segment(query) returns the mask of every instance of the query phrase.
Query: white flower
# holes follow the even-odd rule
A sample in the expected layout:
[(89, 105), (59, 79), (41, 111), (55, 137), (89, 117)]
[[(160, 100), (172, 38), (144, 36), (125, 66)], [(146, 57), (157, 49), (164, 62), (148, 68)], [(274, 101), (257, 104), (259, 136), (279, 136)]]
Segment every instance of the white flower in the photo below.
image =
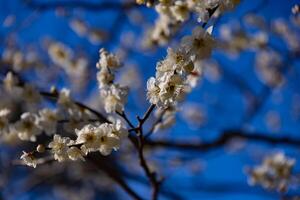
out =
[(185, 49), (180, 49), (174, 50), (170, 48), (168, 48), (167, 52), (169, 53), (168, 54), (166, 58), (163, 61), (159, 62), (158, 63), (156, 68), (157, 72), (156, 73), (156, 77), (159, 78), (165, 75), (166, 73), (171, 74), (173, 74), (175, 70), (177, 74), (183, 75), (192, 71), (194, 67), (193, 63), (188, 55), (184, 50)]
[(113, 83), (114, 78), (114, 74), (111, 73), (107, 67), (101, 67), (100, 71), (97, 74), (97, 79), (99, 84), (99, 88), (102, 88), (112, 83)]
[(124, 104), (127, 102), (128, 88), (126, 87), (122, 87), (116, 84), (112, 84), (112, 85), (106, 88), (104, 88), (100, 91), (101, 96), (103, 99), (104, 106), (105, 110), (107, 113), (111, 113), (117, 111), (121, 112), (124, 108)]
[(128, 136), (128, 132), (127, 130), (122, 123), (123, 122), (119, 119), (114, 118), (112, 123), (105, 123), (101, 125), (102, 129), (103, 129), (108, 133), (110, 133), (116, 136), (121, 140), (122, 140)]
[(185, 86), (183, 78), (177, 74), (172, 74), (174, 75), (165, 75), (162, 79), (162, 80), (159, 84), (160, 91), (159, 98), (160, 96), (160, 101), (165, 105), (167, 105), (172, 104), (181, 99), (183, 98), (181, 97), (185, 94), (184, 91)]
[(202, 76), (203, 72), (203, 63), (199, 61), (195, 62), (193, 71), (187, 76), (187, 83), (188, 83), (190, 87), (195, 88), (197, 85), (199, 80)]
[(70, 159), (74, 161), (78, 160), (79, 159), (83, 161), (85, 161), (84, 156), (83, 158), (84, 153), (78, 148), (73, 146), (71, 147), (67, 150), (67, 154), (69, 158)]
[(70, 97), (70, 90), (65, 88), (64, 88), (60, 91), (57, 103), (62, 106), (65, 107), (72, 107), (73, 105), (73, 103)]
[(60, 161), (58, 162), (66, 161), (64, 160), (68, 159), (68, 154), (67, 152), (69, 148), (68, 145), (71, 143), (70, 138), (65, 137), (61, 137), (60, 135), (55, 134), (53, 138), (53, 141), (49, 143), (48, 147), (52, 149), (51, 150), (54, 155), (54, 159)]
[(76, 130), (76, 133), (78, 137), (76, 141), (77, 144), (82, 144), (82, 146), (81, 150), (86, 154), (89, 152), (99, 151), (102, 155), (109, 155), (113, 149), (116, 150), (119, 148), (120, 142), (120, 138), (114, 133), (113, 132), (113, 128), (110, 124), (106, 123), (104, 123), (99, 126), (94, 126), (90, 124), (87, 125), (80, 130)]
[(75, 131), (77, 136), (76, 143), (79, 144), (84, 144), (81, 146), (87, 147), (85, 148), (89, 151), (87, 152), (97, 151), (97, 150), (99, 147), (99, 136), (98, 131), (96, 127), (90, 124), (89, 124), (80, 129), (81, 130), (76, 129)]
[(75, 19), (71, 20), (69, 24), (71, 28), (72, 28), (74, 32), (78, 34), (79, 36), (83, 36), (87, 34), (88, 30), (88, 28), (84, 21), (78, 19)]
[(39, 111), (38, 125), (47, 135), (51, 135), (55, 133), (56, 131), (58, 118), (58, 114), (56, 110), (44, 109), (43, 109)]
[(48, 49), (48, 53), (50, 57), (53, 62), (54, 63), (59, 66), (63, 67), (68, 66), (72, 56), (72, 52), (70, 48), (61, 43), (55, 42), (56, 43), (51, 43)]
[(21, 157), (20, 157), (27, 166), (32, 166), (30, 167), (36, 168), (37, 164), (37, 160), (33, 155), (32, 153), (26, 153), (24, 150), (23, 153)]
[(6, 109), (1, 109), (0, 112), (0, 136), (5, 134), (9, 132), (9, 126), (8, 115), (10, 114), (10, 110)]
[(26, 112), (28, 113), (22, 113), (21, 117), (20, 121), (19, 121), (15, 124), (14, 128), (18, 134), (18, 137), (22, 140), (36, 141), (36, 136), (40, 134), (41, 132), (41, 131), (37, 125), (37, 116), (34, 114)]
[(121, 66), (120, 63), (119, 59), (113, 54), (109, 53), (103, 48), (101, 48), (99, 54), (100, 52), (100, 59), (96, 66), (100, 69), (100, 68), (105, 67), (109, 68), (110, 69), (117, 69)]
[(295, 164), (295, 160), (287, 157), (282, 153), (280, 152), (265, 158), (262, 164), (250, 170), (249, 184), (252, 185), (259, 184), (263, 186), (265, 188), (272, 189), (276, 189), (280, 191), (286, 191), (287, 188), (292, 174), (292, 170)]
[(176, 20), (183, 22), (184, 21), (188, 19), (189, 15), (189, 11), (187, 3), (182, 1), (177, 0), (175, 3), (175, 5), (171, 6), (170, 10), (171, 10), (172, 13)]
[(119, 137), (120, 141), (121, 140), (125, 138), (128, 137), (128, 132), (126, 128), (124, 126), (121, 120), (117, 119), (111, 124), (112, 128), (112, 134), (113, 134)]
[(111, 133), (106, 135), (104, 133), (101, 137), (100, 135), (100, 146), (99, 150), (101, 154), (105, 156), (109, 155), (112, 151), (112, 150), (116, 150), (119, 149), (120, 143), (120, 139), (115, 135)]
[(182, 39), (181, 44), (184, 49), (193, 57), (195, 57), (195, 59), (203, 59), (208, 58), (211, 54), (213, 48), (215, 44), (214, 40), (213, 39), (209, 33), (204, 29), (203, 28), (198, 26), (199, 27), (194, 28), (194, 29), (191, 36), (186, 36), (183, 38)]
[(14, 76), (12, 72), (8, 72), (5, 77), (3, 81), (4, 87), (6, 91), (12, 94), (16, 91), (19, 80), (18, 79), (16, 76)]
[(263, 50), (258, 52), (255, 59), (256, 63), (256, 72), (260, 80), (265, 83), (272, 86), (276, 86), (282, 83), (283, 82), (283, 78), (280, 72), (280, 67), (282, 66), (282, 62), (281, 57), (279, 54), (274, 51), (271, 51)]
[(150, 103), (155, 104), (157, 104), (159, 102), (159, 98), (160, 88), (158, 87), (156, 79), (153, 77), (152, 77), (148, 79), (147, 84), (147, 99), (149, 99)]
[(218, 2), (220, 11), (222, 12), (226, 11), (231, 10), (240, 3), (240, 0), (219, 0)]
[(60, 111), (59, 109), (60, 114), (67, 114), (69, 118), (70, 117), (76, 119), (81, 119), (83, 116), (84, 112), (81, 110), (79, 108), (72, 100), (70, 96), (70, 90), (64, 88), (60, 91), (59, 96), (57, 101), (58, 107), (59, 105)]

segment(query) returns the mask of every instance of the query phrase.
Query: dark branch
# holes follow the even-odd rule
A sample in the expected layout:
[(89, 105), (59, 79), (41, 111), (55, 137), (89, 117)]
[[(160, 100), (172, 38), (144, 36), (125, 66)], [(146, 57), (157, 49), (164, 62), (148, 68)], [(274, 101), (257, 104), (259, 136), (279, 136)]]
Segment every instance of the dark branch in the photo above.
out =
[(131, 2), (120, 3), (114, 2), (107, 2), (99, 3), (83, 1), (84, 0), (78, 1), (50, 1), (46, 3), (41, 3), (31, 0), (24, 0), (24, 2), (28, 7), (33, 9), (37, 9), (40, 11), (50, 10), (55, 9), (59, 7), (68, 8), (79, 8), (87, 10), (96, 12), (106, 10), (113, 10), (117, 11), (126, 10), (134, 8), (138, 6), (135, 2), (131, 1)]
[[(80, 102), (76, 101), (73, 102), (77, 105), (77, 106), (86, 110), (87, 110), (92, 113), (96, 116), (98, 117), (99, 121), (104, 122), (110, 123), (101, 113), (90, 107)], [(47, 92), (43, 91), (38, 92), (43, 96), (48, 98), (52, 98), (56, 100), (57, 100), (58, 96), (58, 94), (56, 93)]]
[(259, 133), (247, 133), (240, 130), (228, 130), (230, 131), (225, 131), (219, 138), (213, 141), (209, 142), (198, 142), (188, 141), (184, 142), (180, 141), (158, 140), (149, 140), (145, 141), (145, 144), (152, 147), (163, 147), (176, 149), (183, 150), (188, 150), (205, 151), (214, 150), (222, 147), (226, 145), (226, 144), (234, 139), (243, 139), (251, 141), (262, 142), (269, 144), (276, 145), (287, 145), (291, 146), (300, 147), (300, 140), (298, 139), (294, 139), (287, 137), (276, 137), (268, 136), (267, 134)]

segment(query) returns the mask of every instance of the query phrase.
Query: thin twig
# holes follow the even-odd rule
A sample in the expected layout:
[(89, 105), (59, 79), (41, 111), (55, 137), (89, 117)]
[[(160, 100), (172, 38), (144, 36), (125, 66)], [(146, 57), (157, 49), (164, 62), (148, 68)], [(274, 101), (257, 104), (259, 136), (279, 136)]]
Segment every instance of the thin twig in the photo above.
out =
[(144, 155), (144, 147), (145, 141), (144, 143), (143, 129), (143, 125), (149, 117), (153, 110), (154, 110), (155, 106), (154, 104), (153, 104), (149, 106), (149, 107), (142, 118), (141, 118), (137, 116), (139, 123), (137, 127), (136, 132), (138, 135), (138, 153), (140, 161), (140, 164), (149, 180), (152, 186), (153, 192), (152, 190), (152, 195), (151, 199), (154, 200), (158, 200), (159, 188), (162, 182), (162, 180), (159, 180), (158, 181), (156, 172), (151, 171), (147, 162)]
[(149, 138), (152, 134), (154, 132), (155, 128), (158, 124), (162, 122), (164, 114), (166, 113), (167, 109), (166, 109), (164, 110), (163, 110), (161, 114), (152, 125), (150, 129), (146, 135), (145, 133), (145, 139)]
[(137, 127), (134, 127), (133, 125), (127, 117), (127, 115), (123, 112), (117, 112), (117, 114), (123, 118), (129, 125), (132, 128), (128, 130), (131, 131), (135, 131), (135, 132), (137, 136), (137, 141), (136, 147), (138, 151), (138, 155), (140, 163), (140, 164), (142, 168), (149, 180), (152, 187), (152, 195), (151, 199), (153, 200), (157, 200), (158, 198), (159, 190), (162, 180), (158, 180), (155, 172), (151, 171), (151, 170), (145, 158), (144, 153), (144, 146), (145, 142), (144, 141), (143, 130), (143, 126), (146, 121), (150, 116), (156, 106), (153, 104), (151, 104), (146, 111), (141, 119), (138, 115), (137, 118), (139, 123), (138, 123)]
[(117, 114), (125, 120), (130, 127), (130, 128), (134, 129), (135, 127), (134, 126), (130, 121), (124, 111), (121, 112), (117, 111), (116, 112)]

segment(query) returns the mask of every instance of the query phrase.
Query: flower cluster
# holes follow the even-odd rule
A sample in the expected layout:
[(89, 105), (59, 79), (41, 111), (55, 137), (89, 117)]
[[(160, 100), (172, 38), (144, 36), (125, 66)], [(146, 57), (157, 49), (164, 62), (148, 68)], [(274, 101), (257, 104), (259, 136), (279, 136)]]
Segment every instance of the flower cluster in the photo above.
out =
[(103, 100), (105, 111), (108, 113), (112, 113), (118, 111), (118, 112), (122, 111), (127, 100), (128, 90), (128, 88), (114, 83), (115, 75), (114, 77), (114, 72), (121, 67), (120, 61), (119, 60), (114, 54), (108, 53), (105, 49), (101, 49), (100, 52), (100, 57), (99, 61), (96, 66), (100, 71), (97, 74), (97, 79), (99, 84), (100, 94)]
[(72, 29), (78, 36), (87, 38), (91, 43), (97, 45), (107, 39), (107, 32), (101, 29), (95, 28), (90, 27), (89, 24), (88, 24), (83, 20), (75, 18), (70, 21), (69, 25)]
[(39, 67), (43, 66), (42, 62), (39, 60), (37, 52), (36, 52), (32, 50), (24, 50), (7, 47), (4, 51), (2, 55), (2, 61), (7, 64), (12, 66), (12, 67), (14, 70), (19, 72), (20, 71), (27, 70), (34, 67)]
[[(26, 103), (28, 112), (23, 113), (18, 120), (13, 123), (9, 122), (8, 114), (13, 112), (15, 108), (7, 104), (5, 108), (0, 111), (0, 115), (1, 141), (11, 140), (9, 138), (16, 136), (21, 140), (34, 142), (39, 134), (43, 132), (50, 136), (56, 133), (57, 124), (59, 120), (65, 119), (69, 120), (65, 124), (69, 126), (71, 131), (78, 127), (79, 123), (84, 121), (90, 117), (90, 113), (80, 107), (71, 99), (69, 90), (64, 88), (59, 93), (55, 90), (49, 93), (50, 96), (57, 96), (57, 109), (52, 109), (46, 108), (40, 109), (40, 104), (42, 97), (39, 91), (33, 86), (29, 84), (19, 84), (19, 79), (9, 72), (3, 81), (3, 91), (9, 95), (8, 98), (12, 98), (17, 100), (20, 99)], [(74, 127), (71, 127), (73, 123)], [(30, 112), (28, 111), (32, 108)]]
[[(159, 16), (155, 23), (155, 25), (149, 32), (147, 37), (150, 38), (146, 42), (148, 45), (155, 44), (163, 45), (167, 43), (176, 30), (180, 27), (180, 25), (188, 19), (190, 15), (194, 13), (198, 15), (198, 21), (203, 23), (207, 22), (210, 16), (213, 9), (218, 8), (220, 13), (231, 9), (235, 7), (239, 2), (239, 0), (193, 0), (184, 1), (180, 0), (170, 0), (166, 1), (160, 0), (155, 6), (155, 10), (158, 12)], [(146, 4), (150, 5), (148, 1), (137, 1), (137, 3), (142, 4)]]
[[(74, 130), (77, 136), (76, 140), (72, 140), (68, 137), (62, 137), (56, 134), (53, 136), (53, 140), (49, 143), (48, 148), (53, 155), (55, 160), (60, 162), (68, 160), (85, 160), (84, 157), (90, 152), (94, 152), (99, 151), (103, 155), (107, 156), (114, 150), (118, 150), (120, 146), (122, 140), (128, 136), (128, 132), (127, 131), (119, 120), (117, 120), (113, 123), (105, 123), (98, 125), (87, 124), (83, 128)], [(23, 152), (21, 158), (26, 165), (35, 167), (38, 163), (38, 159), (35, 157), (33, 152), (29, 153)], [(37, 148), (37, 152), (42, 153), (44, 152), (44, 148), (39, 145)]]
[(223, 49), (225, 53), (230, 55), (231, 56), (235, 56), (239, 55), (239, 53), (248, 49), (255, 50), (262, 48), (264, 48), (267, 44), (269, 38), (268, 34), (263, 30), (267, 28), (265, 27), (265, 23), (259, 19), (257, 19), (255, 15), (249, 15), (245, 17), (243, 26), (244, 25), (253, 26), (259, 26), (260, 30), (259, 28), (255, 33), (251, 34), (242, 29), (242, 25), (240, 23), (236, 22), (235, 21), (227, 24), (223, 24), (220, 28), (221, 38), (219, 42), (219, 46)]
[(34, 114), (28, 112), (21, 114), (21, 118), (20, 121), (17, 122), (14, 127), (15, 128), (15, 132), (17, 132), (20, 139), (23, 140), (28, 140), (33, 142), (36, 141), (36, 136), (40, 134), (41, 134), (41, 129), (38, 127), (37, 122), (37, 116)]
[(175, 104), (183, 99), (186, 93), (190, 91), (191, 87), (195, 87), (195, 80), (200, 76), (202, 71), (200, 67), (199, 62), (204, 59), (208, 58), (210, 55), (214, 46), (214, 41), (210, 34), (211, 32), (211, 28), (207, 31), (200, 27), (196, 27), (193, 31), (192, 35), (184, 37), (182, 40), (179, 48), (174, 50), (169, 47), (167, 56), (164, 60), (158, 63), (156, 67), (157, 72), (155, 77), (150, 78), (147, 83), (147, 96), (151, 104), (156, 104), (161, 107), (166, 107)]
[(286, 191), (289, 185), (291, 178), (293, 166), (295, 165), (295, 160), (290, 158), (286, 157), (284, 153), (277, 153), (275, 154), (270, 156), (264, 159), (262, 165), (257, 166), (254, 168), (249, 170), (250, 172), (249, 183), (250, 185), (254, 185), (258, 184), (265, 188), (270, 189), (276, 189), (280, 191)]
[(285, 21), (281, 19), (277, 19), (276, 21), (275, 19), (272, 25), (273, 31), (279, 35), (284, 41), (291, 52), (298, 53), (300, 52), (300, 45), (299, 32), (294, 30), (291, 25), (290, 25)]
[(71, 98), (69, 89), (63, 88), (59, 93), (57, 103), (59, 111), (58, 109), (58, 111), (59, 115), (63, 116), (69, 119), (70, 120), (76, 121), (83, 120), (87, 118), (87, 113), (78, 106)]
[(56, 42), (54, 42), (49, 44), (48, 53), (53, 63), (60, 67), (64, 69), (68, 75), (77, 77), (81, 76), (86, 73), (85, 72), (87, 68), (88, 63), (86, 59), (82, 57), (76, 58), (74, 58), (73, 51), (68, 47), (62, 43)]
[[(21, 140), (29, 141), (34, 142), (36, 141), (36, 137), (42, 133), (43, 130), (47, 135), (52, 135), (55, 133), (56, 129), (56, 125), (59, 118), (58, 117), (57, 112), (56, 110), (44, 109), (40, 110), (38, 115), (33, 113), (27, 112), (23, 113), (18, 121), (14, 123), (9, 123), (8, 118), (9, 111), (6, 109), (0, 111), (0, 124), (1, 136), (6, 137), (10, 135), (17, 134), (18, 138)], [(6, 139), (1, 138), (4, 140)]]
[(18, 78), (12, 72), (8, 72), (5, 77), (3, 81), (3, 92), (6, 96), (8, 100), (10, 98), (14, 100), (20, 100), (27, 104), (26, 105), (28, 110), (32, 109), (36, 109), (36, 105), (38, 105), (41, 101), (41, 96), (35, 87), (29, 84), (25, 84), (22, 86), (20, 86), (20, 82)]

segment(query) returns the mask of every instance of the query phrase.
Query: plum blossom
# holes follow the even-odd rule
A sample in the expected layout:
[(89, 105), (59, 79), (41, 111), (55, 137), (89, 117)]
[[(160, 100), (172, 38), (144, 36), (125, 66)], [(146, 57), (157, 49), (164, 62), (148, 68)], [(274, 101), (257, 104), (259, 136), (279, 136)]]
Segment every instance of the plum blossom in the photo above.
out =
[(104, 103), (104, 107), (106, 112), (109, 113), (116, 112), (116, 111), (120, 112), (124, 110), (124, 105), (127, 101), (128, 89), (127, 87), (123, 87), (117, 84), (113, 84), (108, 87), (100, 91), (102, 93), (100, 93)]
[(26, 112), (21, 115), (21, 119), (17, 122), (16, 123), (13, 128), (14, 128), (17, 133), (19, 138), (22, 140), (28, 140), (33, 142), (36, 141), (36, 136), (40, 134), (41, 133), (41, 129), (38, 127), (37, 122), (37, 116), (34, 114)]
[(208, 58), (211, 54), (212, 50), (215, 45), (215, 42), (210, 33), (201, 27), (197, 26), (199, 27), (194, 28), (194, 29), (191, 36), (186, 36), (182, 38), (181, 44), (188, 54), (194, 58), (192, 59), (203, 59)]
[(105, 67), (111, 69), (115, 69), (113, 70), (120, 68), (121, 66), (120, 62), (117, 56), (113, 54), (108, 52), (103, 48), (101, 48), (99, 54), (100, 52), (100, 59), (96, 66), (100, 69), (100, 68)]
[(61, 137), (60, 135), (55, 134), (53, 138), (52, 142), (49, 143), (48, 147), (52, 149), (51, 150), (54, 155), (54, 159), (60, 161), (58, 162), (66, 161), (64, 160), (68, 159), (68, 154), (67, 152), (69, 148), (68, 145), (72, 144), (72, 142), (69, 138), (65, 137)]
[(284, 153), (280, 152), (275, 154), (274, 154), (264, 159), (262, 164), (257, 166), (252, 169), (249, 170), (250, 177), (249, 178), (249, 184), (252, 185), (260, 185), (265, 188), (272, 189), (276, 189), (280, 191), (286, 191), (291, 178), (293, 168), (295, 164), (295, 159), (290, 158), (285, 155)]
[(23, 151), (23, 153), (20, 158), (24, 163), (25, 164), (28, 166), (32, 166), (30, 167), (36, 168), (37, 164), (38, 164), (37, 160), (31, 152), (27, 153), (28, 152)]
[(9, 132), (9, 124), (8, 117), (10, 113), (10, 110), (3, 108), (5, 109), (0, 109), (0, 136), (1, 136)]
[(123, 128), (122, 130), (118, 125), (115, 127), (112, 125), (107, 123), (103, 123), (102, 125), (96, 126), (89, 124), (85, 126), (81, 129), (79, 130), (75, 130), (78, 137), (77, 138), (76, 143), (78, 144), (82, 144), (81, 149), (85, 154), (92, 152), (98, 151), (103, 155), (108, 155), (113, 151), (111, 150), (116, 150), (119, 148), (122, 137), (126, 134)]
[(44, 130), (47, 135), (51, 135), (55, 133), (56, 131), (57, 123), (58, 119), (59, 119), (57, 110), (51, 110), (46, 108), (41, 110), (40, 109), (39, 114), (38, 120), (37, 122), (39, 127)]
[(120, 62), (116, 55), (109, 53), (104, 49), (102, 48), (100, 51), (100, 57), (99, 61), (96, 65), (96, 67), (100, 70), (97, 74), (97, 78), (99, 86), (100, 91), (100, 95), (103, 101), (105, 111), (108, 113), (119, 112), (123, 111), (124, 107), (124, 105), (127, 101), (128, 91), (128, 87), (124, 87), (118, 84), (114, 84), (114, 71), (115, 71), (121, 67)]
[(69, 159), (75, 161), (79, 159), (83, 161), (85, 161), (84, 156), (83, 158), (84, 154), (79, 148), (78, 148), (74, 146), (70, 147), (67, 151), (67, 154)]

